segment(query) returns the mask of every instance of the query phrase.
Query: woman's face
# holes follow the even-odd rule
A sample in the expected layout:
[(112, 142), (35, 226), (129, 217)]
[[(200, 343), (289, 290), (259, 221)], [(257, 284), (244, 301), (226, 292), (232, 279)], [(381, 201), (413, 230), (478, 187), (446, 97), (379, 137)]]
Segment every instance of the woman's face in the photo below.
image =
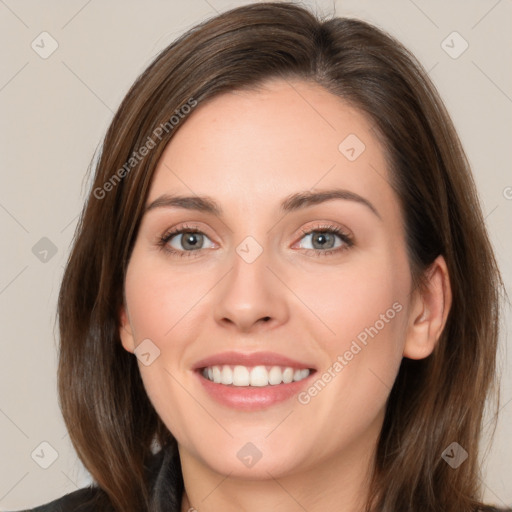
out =
[[(237, 92), (221, 95), (195, 109), (166, 148), (156, 170), (127, 273), (121, 335), (124, 348), (136, 353), (142, 378), (152, 405), (179, 443), (181, 454), (219, 473), (259, 478), (289, 474), (339, 460), (348, 467), (371, 455), (381, 429), (386, 401), (406, 350), (412, 305), (410, 272), (398, 199), (391, 185), (383, 149), (367, 118), (316, 84), (274, 80), (260, 92)], [(198, 233), (166, 235), (180, 229)], [(185, 195), (189, 200), (171, 200)]]

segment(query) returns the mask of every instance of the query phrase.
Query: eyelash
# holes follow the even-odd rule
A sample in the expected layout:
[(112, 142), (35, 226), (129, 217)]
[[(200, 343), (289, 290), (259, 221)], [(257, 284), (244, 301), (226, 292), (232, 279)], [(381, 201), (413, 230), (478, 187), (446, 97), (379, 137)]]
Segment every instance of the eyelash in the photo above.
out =
[[(325, 250), (325, 251), (318, 249), (305, 249), (308, 251), (313, 251), (316, 256), (327, 256), (344, 251), (352, 247), (354, 244), (352, 237), (337, 226), (333, 225), (321, 225), (309, 230), (310, 231), (300, 230), (304, 237), (315, 232), (324, 233), (330, 233), (336, 235), (343, 241), (344, 245), (335, 249)], [(199, 253), (201, 249), (194, 251), (178, 251), (169, 247), (168, 243), (175, 235), (182, 234), (197, 233), (204, 234), (199, 228), (183, 225), (164, 234), (158, 241), (158, 245), (160, 249), (173, 256), (182, 257), (195, 257), (194, 253)]]

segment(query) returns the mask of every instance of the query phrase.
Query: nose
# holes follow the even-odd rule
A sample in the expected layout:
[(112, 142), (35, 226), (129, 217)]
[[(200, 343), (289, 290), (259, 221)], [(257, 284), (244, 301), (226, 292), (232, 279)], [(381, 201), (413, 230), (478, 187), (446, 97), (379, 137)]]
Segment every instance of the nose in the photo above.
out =
[(216, 322), (235, 330), (245, 333), (260, 329), (270, 329), (285, 322), (288, 317), (288, 310), (286, 298), (287, 289), (268, 266), (268, 259), (265, 251), (254, 261), (249, 263), (237, 254), (235, 255), (233, 266), (219, 285), (216, 298), (215, 313)]

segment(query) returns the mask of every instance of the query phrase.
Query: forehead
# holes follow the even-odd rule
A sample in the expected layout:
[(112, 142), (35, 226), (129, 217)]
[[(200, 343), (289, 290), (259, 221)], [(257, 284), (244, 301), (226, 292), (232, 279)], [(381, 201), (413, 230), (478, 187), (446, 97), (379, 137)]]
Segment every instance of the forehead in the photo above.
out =
[(237, 201), (248, 210), (270, 207), (289, 194), (317, 188), (341, 187), (376, 199), (392, 198), (384, 150), (374, 131), (370, 120), (359, 111), (317, 84), (295, 80), (272, 80), (256, 91), (234, 91), (220, 95), (196, 107), (180, 127), (164, 151), (156, 168), (147, 203), (165, 193), (215, 195), (223, 205)]

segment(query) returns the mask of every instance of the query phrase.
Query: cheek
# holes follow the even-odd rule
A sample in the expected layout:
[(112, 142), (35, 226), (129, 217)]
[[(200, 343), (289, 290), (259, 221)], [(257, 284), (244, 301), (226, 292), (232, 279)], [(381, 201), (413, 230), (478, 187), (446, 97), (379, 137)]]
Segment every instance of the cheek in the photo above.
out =
[(200, 337), (202, 323), (197, 318), (205, 313), (205, 306), (201, 299), (212, 286), (205, 275), (197, 272), (191, 277), (190, 271), (182, 271), (172, 267), (162, 258), (152, 258), (137, 252), (136, 246), (129, 266), (125, 282), (125, 292), (131, 324), (136, 346), (148, 338), (157, 348), (158, 356), (147, 366), (138, 361), (141, 377), (148, 396), (156, 411), (175, 436), (181, 439), (187, 439), (187, 429), (179, 418), (186, 418), (190, 408), (190, 396), (184, 392), (182, 386), (187, 384), (183, 379), (185, 352), (190, 340)]
[(374, 327), (391, 338), (403, 332), (405, 313), (399, 314), (398, 309), (405, 310), (405, 302), (409, 292), (410, 282), (407, 260), (402, 255), (388, 251), (376, 251), (359, 258), (355, 258), (337, 269), (330, 269), (328, 273), (320, 271), (309, 275), (307, 281), (297, 282), (295, 289), (301, 289), (300, 295), (307, 298), (307, 304), (318, 320), (310, 322), (320, 328), (326, 349), (331, 352), (344, 349), (353, 340), (359, 337), (363, 342), (368, 329)]
[(180, 338), (175, 334), (189, 324), (194, 312), (194, 306), (202, 296), (201, 277), (196, 272), (192, 277), (190, 272), (182, 272), (178, 269), (173, 269), (160, 258), (144, 258), (134, 255), (127, 274), (125, 284), (125, 290), (132, 327), (136, 336), (136, 344), (148, 337), (162, 349), (164, 342), (173, 339), (173, 345), (178, 344)]
[[(326, 367), (322, 368), (323, 374), (318, 374), (321, 381), (317, 387), (321, 389), (326, 388), (326, 400), (321, 400), (326, 408), (331, 409), (328, 413), (341, 418), (347, 409), (361, 412), (362, 416), (375, 414), (384, 404), (391, 389), (401, 363), (407, 323), (406, 307), (410, 283), (407, 259), (402, 255), (389, 251), (366, 258), (354, 259), (354, 263), (330, 274), (328, 284), (321, 286), (310, 284), (306, 292), (311, 299), (312, 307), (330, 332), (316, 337), (327, 355)], [(323, 326), (316, 322), (322, 329), (322, 333), (326, 332)]]

